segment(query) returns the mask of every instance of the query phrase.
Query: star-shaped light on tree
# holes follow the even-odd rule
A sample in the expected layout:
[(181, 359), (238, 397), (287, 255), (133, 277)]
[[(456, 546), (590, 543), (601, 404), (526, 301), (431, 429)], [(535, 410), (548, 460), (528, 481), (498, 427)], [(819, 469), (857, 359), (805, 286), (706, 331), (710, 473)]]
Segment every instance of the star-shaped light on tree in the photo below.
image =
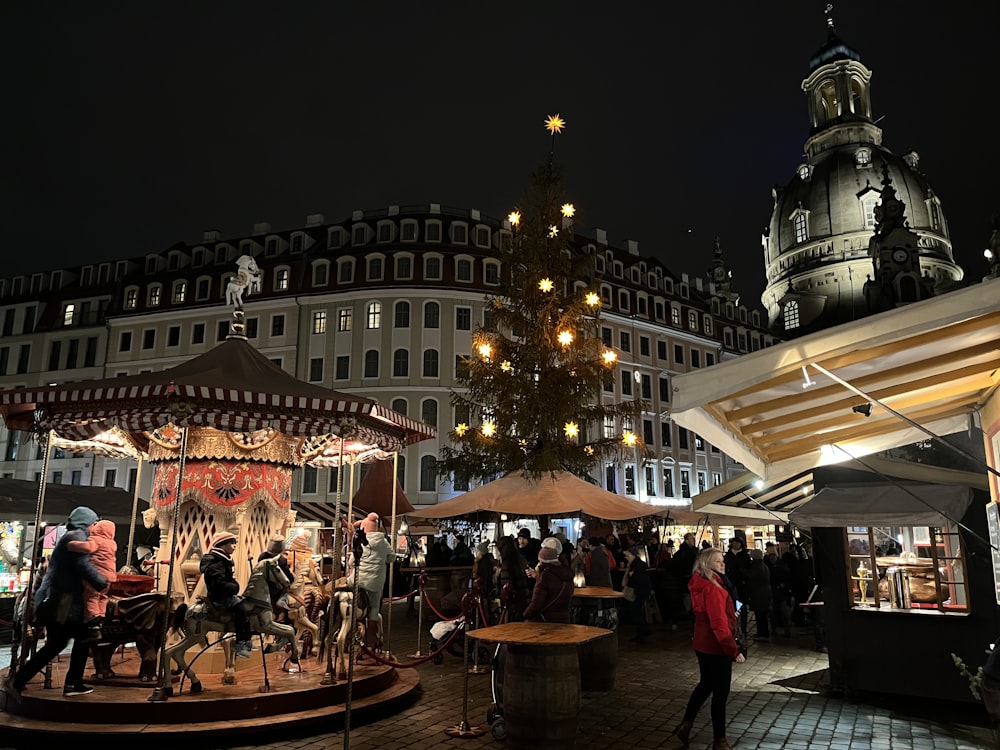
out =
[(502, 372), (510, 372), (512, 369), (512, 363), (508, 360), (504, 360), (500, 365)]
[(488, 342), (484, 342), (478, 345), (478, 351), (480, 355), (483, 359), (489, 360), (491, 356), (492, 352), (491, 346)]
[(606, 365), (612, 365), (616, 362), (617, 358), (617, 354), (612, 350), (606, 349), (602, 356), (603, 360)]
[(538, 284), (538, 288), (543, 292), (551, 292), (554, 287), (554, 283), (551, 279), (547, 278), (542, 278)]
[(623, 441), (626, 446), (632, 447), (636, 445), (638, 439), (636, 434), (631, 431), (626, 430), (623, 434)]
[(568, 331), (561, 331), (558, 335), (557, 339), (562, 346), (565, 347), (569, 346), (573, 341), (573, 336), (572, 332)]
[(564, 425), (564, 432), (566, 436), (570, 438), (576, 438), (579, 434), (579, 428), (577, 423), (573, 422), (569, 422)]
[(494, 435), (496, 430), (496, 425), (492, 422), (484, 422), (481, 427), (482, 434), (486, 437), (490, 437)]
[(569, 203), (566, 203), (561, 206), (561, 212), (564, 217), (569, 218), (573, 217), (575, 214), (575, 208), (573, 204)]
[(595, 292), (588, 292), (585, 298), (585, 301), (588, 306), (595, 307), (600, 303), (600, 299), (599, 295)]
[(455, 428), (455, 432), (459, 437), (463, 437), (466, 433), (470, 427), (465, 423), (459, 423)]
[(545, 122), (546, 129), (553, 135), (560, 133), (566, 125), (565, 120), (558, 114), (548, 116)]
[(552, 238), (556, 237), (559, 233), (559, 229), (556, 225), (552, 225), (549, 227), (548, 236)]
[(521, 213), (515, 210), (510, 213), (507, 218), (512, 227), (516, 227), (519, 225), (521, 218)]

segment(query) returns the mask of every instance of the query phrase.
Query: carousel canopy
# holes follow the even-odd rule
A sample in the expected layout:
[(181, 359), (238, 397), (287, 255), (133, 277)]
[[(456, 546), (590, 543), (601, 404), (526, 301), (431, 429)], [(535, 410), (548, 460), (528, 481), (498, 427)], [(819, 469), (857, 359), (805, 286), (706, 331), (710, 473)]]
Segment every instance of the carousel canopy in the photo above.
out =
[(145, 433), (169, 425), (209, 427), (230, 432), (253, 432), (270, 428), (291, 436), (341, 435), (353, 439), (355, 444), (393, 452), (434, 435), (434, 428), (383, 407), (372, 399), (347, 394), (296, 379), (250, 345), (245, 338), (233, 336), (203, 355), (162, 371), (115, 378), (0, 392), (0, 412), (9, 429), (43, 432), (51, 430), (66, 440), (90, 440), (118, 428), (141, 450), (149, 443)]
[(474, 515), (485, 512), (504, 513), (520, 517), (532, 517), (542, 515), (553, 517), (566, 517), (576, 515), (585, 515), (604, 520), (628, 520), (655, 515), (659, 509), (605, 490), (565, 471), (557, 471), (542, 475), (536, 480), (515, 472), (444, 502), (406, 515), (410, 518), (451, 518)]

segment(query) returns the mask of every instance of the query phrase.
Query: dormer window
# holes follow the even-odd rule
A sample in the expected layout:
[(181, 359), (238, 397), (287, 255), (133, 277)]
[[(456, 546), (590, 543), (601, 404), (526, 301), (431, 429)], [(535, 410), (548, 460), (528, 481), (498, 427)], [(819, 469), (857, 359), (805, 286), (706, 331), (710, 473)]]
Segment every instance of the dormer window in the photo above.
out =
[(377, 243), (387, 243), (392, 241), (394, 233), (394, 224), (390, 221), (383, 221), (378, 223), (377, 230)]
[(339, 227), (334, 227), (329, 230), (328, 237), (328, 249), (338, 249), (342, 247), (344, 243), (345, 231)]
[(124, 307), (128, 310), (134, 310), (137, 306), (138, 289), (131, 287), (126, 290), (125, 295)]
[(266, 240), (265, 249), (265, 257), (270, 258), (275, 257), (278, 253), (278, 242), (277, 238), (271, 237)]
[(434, 220), (432, 221), (427, 221), (425, 231), (425, 237), (428, 242), (441, 242), (441, 225), (440, 221)]
[(417, 222), (414, 220), (405, 220), (401, 222), (401, 241), (406, 242), (415, 242), (417, 238)]
[(809, 164), (803, 164), (798, 167), (797, 172), (798, 177), (803, 181), (807, 181), (810, 179), (813, 169)]
[(806, 241), (808, 238), (807, 215), (804, 211), (798, 210), (792, 217), (794, 236), (794, 240), (796, 244), (800, 244)]
[(161, 285), (154, 285), (149, 288), (148, 295), (148, 306), (153, 307), (160, 305), (161, 291)]
[(867, 148), (861, 148), (856, 151), (854, 156), (855, 158), (855, 163), (857, 167), (864, 167), (870, 165), (872, 157), (871, 150)]
[(179, 281), (175, 283), (173, 291), (173, 301), (175, 304), (184, 303), (186, 296), (186, 292), (187, 286), (185, 281)]
[(297, 254), (302, 252), (303, 248), (303, 236), (299, 234), (292, 237), (291, 242), (291, 252)]
[(366, 244), (367, 240), (367, 228), (364, 224), (353, 226), (352, 233), (352, 245), (357, 246)]
[(454, 223), (451, 228), (452, 242), (456, 244), (467, 244), (468, 238), (468, 230), (467, 225), (460, 223)]

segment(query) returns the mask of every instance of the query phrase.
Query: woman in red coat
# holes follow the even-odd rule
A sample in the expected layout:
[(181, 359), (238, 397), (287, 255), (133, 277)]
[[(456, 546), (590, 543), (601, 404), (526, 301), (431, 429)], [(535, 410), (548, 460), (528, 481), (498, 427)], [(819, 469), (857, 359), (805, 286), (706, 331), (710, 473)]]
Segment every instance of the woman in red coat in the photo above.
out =
[(737, 619), (735, 604), (735, 591), (724, 575), (725, 566), (723, 552), (714, 548), (706, 548), (698, 553), (689, 587), (695, 619), (693, 645), (699, 663), (700, 680), (692, 692), (681, 723), (674, 732), (684, 747), (688, 747), (693, 720), (708, 697), (712, 695), (711, 712), (714, 738), (713, 750), (732, 750), (726, 736), (726, 719), (725, 710), (731, 684), (733, 662), (742, 663), (746, 660), (736, 643)]

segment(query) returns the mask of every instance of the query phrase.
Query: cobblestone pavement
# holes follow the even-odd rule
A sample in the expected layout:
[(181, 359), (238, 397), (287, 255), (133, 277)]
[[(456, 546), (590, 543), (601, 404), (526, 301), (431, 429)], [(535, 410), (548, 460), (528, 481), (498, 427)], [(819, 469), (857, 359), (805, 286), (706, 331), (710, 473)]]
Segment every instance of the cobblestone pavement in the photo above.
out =
[[(865, 700), (837, 697), (828, 692), (827, 656), (814, 651), (811, 632), (799, 628), (789, 637), (753, 643), (747, 664), (734, 666), (733, 686), (728, 705), (728, 738), (737, 750), (761, 749), (818, 750), (981, 750), (999, 747), (982, 708), (973, 704), (939, 708), (928, 702), (866, 696)], [(486, 712), (493, 704), (491, 674), (467, 674), (463, 660), (446, 652), (440, 665), (428, 661), (417, 667), (422, 684), (418, 695), (402, 710), (364, 724), (352, 723), (350, 727), (312, 725), (297, 731), (263, 732), (207, 741), (174, 743), (186, 750), (228, 749), (233, 750), (327, 750), (335, 747), (356, 750), (447, 750), (503, 750), (505, 743), (492, 738)], [(578, 748), (680, 748), (680, 743), (669, 735), (679, 721), (697, 674), (697, 662), (690, 648), (690, 632), (655, 623), (652, 637), (642, 646), (631, 642), (632, 626), (622, 624), (615, 688), (607, 693), (583, 693), (577, 744)], [(406, 613), (405, 602), (394, 606), (391, 634), (393, 654), (403, 663), (417, 650), (417, 617)], [(712, 735), (707, 704), (696, 719), (690, 747), (697, 750), (711, 747)], [(429, 652), (428, 627), (423, 627), (419, 647), (423, 655)], [(467, 727), (477, 736), (450, 736), (447, 731)]]

